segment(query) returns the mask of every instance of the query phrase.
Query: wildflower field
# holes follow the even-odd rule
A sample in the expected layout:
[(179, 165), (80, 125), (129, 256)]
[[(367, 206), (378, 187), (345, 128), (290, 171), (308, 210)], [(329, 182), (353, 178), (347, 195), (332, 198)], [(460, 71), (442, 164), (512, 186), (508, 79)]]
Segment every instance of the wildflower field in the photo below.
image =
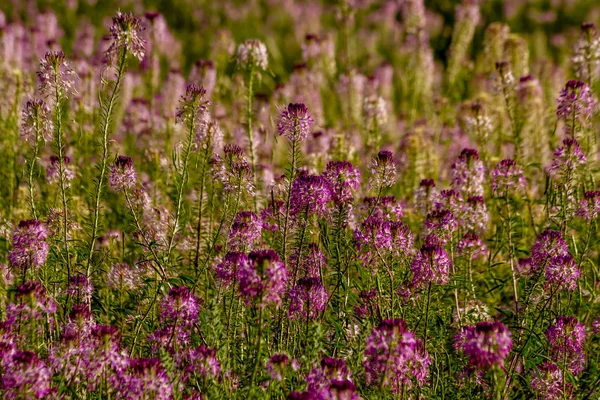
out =
[(600, 4), (594, 0), (219, 0), (0, 0), (0, 399), (339, 399), (600, 399), (600, 140), (600, 34)]

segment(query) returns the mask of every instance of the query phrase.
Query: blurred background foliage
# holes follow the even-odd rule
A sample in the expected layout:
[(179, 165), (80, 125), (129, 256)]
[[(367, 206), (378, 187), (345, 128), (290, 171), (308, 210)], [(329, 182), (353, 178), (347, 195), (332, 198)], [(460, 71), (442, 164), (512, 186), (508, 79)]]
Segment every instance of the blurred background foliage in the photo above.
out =
[[(7, 22), (19, 20), (34, 23), (29, 17), (45, 10), (52, 10), (58, 18), (58, 24), (65, 30), (61, 45), (68, 54), (75, 40), (75, 33), (82, 24), (91, 24), (98, 28), (95, 32), (100, 36), (106, 33), (115, 9), (143, 14), (151, 9), (164, 15), (172, 33), (181, 43), (181, 58), (173, 61), (172, 67), (178, 67), (187, 73), (196, 60), (211, 58), (213, 47), (226, 35), (236, 44), (248, 38), (258, 38), (266, 42), (270, 52), (271, 66), (276, 83), (286, 81), (295, 64), (301, 61), (301, 33), (335, 34), (339, 27), (339, 11), (345, 5), (335, 0), (314, 1), (274, 0), (135, 0), (5, 0), (0, 3), (0, 9), (5, 15)], [(478, 25), (470, 50), (473, 60), (482, 46), (486, 27), (493, 22), (500, 21), (508, 25), (513, 33), (518, 34), (528, 42), (531, 59), (549, 58), (559, 65), (567, 62), (573, 44), (579, 36), (579, 26), (584, 22), (600, 22), (600, 3), (596, 0), (483, 0), (481, 4), (481, 21)], [(436, 59), (446, 65), (455, 19), (455, 7), (462, 2), (456, 0), (425, 1), (428, 15), (428, 33)], [(361, 40), (360, 30), (369, 29), (370, 24), (389, 23), (378, 19), (377, 10), (384, 10), (388, 3), (401, 3), (403, 0), (354, 0), (352, 5), (356, 7), (353, 40)], [(398, 44), (390, 37), (380, 37), (376, 45), (378, 57), (386, 61), (390, 61)], [(375, 68), (378, 60), (372, 60), (373, 49), (363, 46), (354, 46), (357, 64), (363, 68)], [(394, 16), (385, 15), (386, 19), (402, 22), (399, 12)], [(343, 44), (338, 34), (338, 47)]]

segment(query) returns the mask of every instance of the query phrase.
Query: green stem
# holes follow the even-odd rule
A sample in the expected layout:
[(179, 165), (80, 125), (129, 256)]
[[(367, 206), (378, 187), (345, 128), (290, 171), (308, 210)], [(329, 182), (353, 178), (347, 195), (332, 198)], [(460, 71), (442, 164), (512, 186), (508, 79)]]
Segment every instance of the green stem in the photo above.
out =
[(423, 343), (425, 349), (426, 347), (428, 336), (429, 313), (430, 306), (431, 294), (431, 288), (432, 284), (430, 283), (429, 283), (427, 291), (427, 300), (426, 304), (424, 334), (424, 338)]
[(59, 162), (59, 182), (63, 211), (62, 215), (63, 235), (63, 243), (66, 261), (67, 273), (67, 278), (70, 279), (71, 273), (71, 261), (68, 237), (68, 231), (67, 184), (65, 174), (64, 149), (62, 126), (62, 103), (63, 97), (57, 81), (56, 83), (57, 88), (55, 93), (56, 107), (55, 111), (56, 115), (55, 139)]
[(88, 250), (88, 254), (86, 264), (86, 277), (90, 278), (92, 260), (94, 252), (95, 243), (98, 236), (100, 217), (100, 204), (103, 192), (108, 160), (109, 150), (109, 137), (111, 129), (111, 121), (120, 88), (124, 74), (127, 57), (127, 50), (124, 48), (119, 59), (115, 83), (108, 102), (105, 109), (103, 102), (100, 97), (101, 106), (103, 110), (103, 118), (101, 123), (102, 145), (102, 155), (99, 167), (99, 174), (96, 183), (93, 203), (92, 230)]
[(173, 224), (167, 250), (166, 260), (168, 266), (174, 245), (174, 239), (179, 230), (179, 223), (183, 201), (183, 195), (188, 179), (188, 165), (191, 148), (193, 141), (193, 137), (195, 133), (196, 119), (196, 115), (192, 113), (189, 125), (188, 135), (183, 155), (181, 170), (178, 179), (177, 186), (176, 206)]

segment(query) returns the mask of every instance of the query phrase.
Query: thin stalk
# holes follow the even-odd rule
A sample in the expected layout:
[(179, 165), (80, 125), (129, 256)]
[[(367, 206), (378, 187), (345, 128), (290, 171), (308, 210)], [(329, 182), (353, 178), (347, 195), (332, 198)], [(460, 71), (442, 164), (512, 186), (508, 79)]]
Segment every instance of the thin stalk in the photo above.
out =
[[(260, 358), (262, 343), (263, 313), (263, 308), (259, 302), (258, 328), (255, 358), (250, 383), (250, 389), (254, 386), (255, 379), (258, 369), (260, 362)], [(262, 302), (262, 295), (261, 297), (261, 304)]]
[(34, 183), (34, 174), (36, 169), (38, 156), (39, 156), (39, 149), (41, 132), (40, 127), (40, 118), (39, 111), (36, 107), (35, 112), (35, 139), (33, 155), (32, 159), (28, 162), (28, 179), (29, 201), (30, 208), (33, 219), (37, 219), (37, 214), (35, 202)]
[(65, 174), (64, 151), (62, 124), (62, 105), (63, 97), (57, 81), (55, 95), (56, 107), (55, 111), (56, 115), (55, 138), (59, 162), (59, 182), (63, 211), (62, 215), (63, 241), (63, 245), (65, 254), (67, 271), (67, 278), (70, 279), (71, 275), (71, 261), (68, 237), (68, 231), (67, 184)]
[(178, 177), (176, 203), (173, 225), (167, 249), (167, 254), (166, 256), (167, 264), (169, 264), (171, 254), (173, 249), (175, 237), (179, 230), (179, 221), (181, 217), (181, 213), (183, 202), (183, 193), (185, 189), (188, 178), (188, 165), (193, 139), (195, 133), (196, 119), (196, 113), (192, 114), (188, 129), (188, 135), (182, 159), (181, 171)]
[(286, 200), (284, 222), (283, 228), (282, 245), (282, 260), (285, 262), (287, 259), (287, 237), (289, 221), (289, 215), (291, 200), (291, 189), (293, 181), (296, 171), (296, 165), (297, 161), (296, 157), (297, 149), (297, 140), (291, 140), (291, 156), (292, 156), (290, 168), (290, 173), (288, 177), (288, 184), (286, 190)]
[(505, 206), (507, 218), (507, 235), (509, 250), (509, 260), (511, 271), (512, 276), (513, 288), (515, 311), (515, 317), (518, 321), (519, 310), (518, 309), (518, 298), (517, 279), (514, 264), (512, 233), (511, 221), (512, 217), (508, 196), (506, 196), (505, 201)]
[(429, 283), (427, 291), (427, 300), (426, 304), (424, 334), (424, 338), (423, 343), (425, 349), (426, 347), (428, 336), (429, 313), (430, 306), (431, 294), (431, 288), (432, 284), (430, 283)]
[[(211, 146), (210, 142), (208, 143), (207, 143), (203, 157), (201, 161), (201, 171), (200, 190), (198, 204), (198, 221), (196, 229), (196, 239), (195, 258), (194, 263), (195, 271), (196, 279), (198, 275), (198, 268), (202, 230), (203, 206), (203, 202), (205, 187), (205, 180), (206, 168), (208, 161), (208, 157), (210, 153)], [(210, 133), (208, 139), (210, 141)]]
[(105, 108), (100, 94), (100, 103), (103, 110), (103, 118), (101, 122), (102, 146), (102, 155), (99, 167), (99, 175), (96, 182), (93, 204), (92, 229), (88, 250), (88, 255), (86, 263), (86, 277), (89, 279), (91, 272), (91, 265), (94, 252), (95, 243), (98, 235), (100, 220), (100, 204), (102, 196), (106, 174), (109, 152), (109, 137), (111, 129), (111, 120), (113, 115), (116, 102), (124, 74), (127, 57), (127, 50), (124, 48), (119, 58), (115, 83), (107, 104)]

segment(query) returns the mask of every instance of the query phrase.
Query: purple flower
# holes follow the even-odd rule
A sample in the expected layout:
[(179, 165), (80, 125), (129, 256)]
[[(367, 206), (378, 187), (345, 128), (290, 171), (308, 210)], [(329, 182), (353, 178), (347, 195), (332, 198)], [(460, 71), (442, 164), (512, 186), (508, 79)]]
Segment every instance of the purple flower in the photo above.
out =
[(524, 277), (529, 277), (533, 275), (536, 271), (537, 269), (533, 267), (533, 265), (532, 258), (520, 258), (515, 268), (518, 275)]
[(554, 178), (572, 175), (580, 166), (585, 165), (587, 161), (585, 154), (581, 151), (579, 143), (574, 139), (567, 138), (562, 141), (564, 146), (556, 149), (554, 153), (554, 157), (551, 164), (548, 168), (548, 173)]
[(50, 141), (52, 137), (53, 128), (53, 122), (50, 107), (41, 99), (27, 100), (25, 107), (22, 112), (21, 137), (28, 142), (34, 143), (37, 141)]
[(378, 293), (377, 289), (373, 289), (369, 290), (364, 290), (359, 293), (360, 302), (354, 307), (354, 311), (355, 315), (359, 318), (368, 318), (372, 316), (377, 308), (377, 303), (374, 299), (377, 297)]
[(436, 186), (434, 179), (422, 179), (419, 185), (419, 188), (415, 191), (415, 195), (414, 204), (415, 208), (419, 214), (424, 215), (428, 214), (433, 208), (435, 204), (438, 200), (438, 194), (435, 188)]
[(287, 108), (284, 108), (281, 112), (280, 119), (277, 125), (278, 134), (281, 136), (285, 136), (288, 140), (293, 141), (301, 142), (305, 141), (311, 131), (314, 122), (309, 113), (307, 106), (303, 103), (290, 103)]
[(352, 381), (348, 379), (339, 380), (333, 379), (329, 385), (328, 390), (328, 394), (330, 399), (335, 400), (359, 400), (358, 390), (356, 386)]
[[(129, 362), (126, 352), (120, 349), (120, 338), (116, 327), (104, 325), (95, 325), (89, 309), (89, 305), (75, 306), (70, 316), (70, 321), (65, 327), (60, 341), (51, 348), (49, 358), (54, 373), (59, 374), (74, 386), (84, 385), (87, 390), (94, 391), (105, 379), (112, 383), (124, 374)], [(116, 389), (113, 385), (108, 391), (112, 394), (116, 393)]]
[(200, 347), (190, 350), (188, 356), (189, 363), (186, 368), (186, 373), (200, 377), (207, 377), (216, 378), (219, 374), (221, 370), (221, 366), (216, 357), (216, 350), (203, 345), (200, 346)]
[(415, 256), (411, 264), (410, 269), (413, 275), (413, 279), (412, 283), (414, 287), (425, 287), (432, 283), (443, 285), (449, 281), (449, 273), (452, 263), (445, 250), (440, 245), (424, 245), (421, 249)]
[(110, 187), (117, 192), (130, 190), (136, 187), (137, 174), (132, 164), (132, 158), (122, 155), (117, 157), (113, 165), (110, 166), (109, 183)]
[(250, 194), (254, 193), (252, 168), (244, 156), (243, 150), (237, 145), (228, 144), (223, 147), (224, 159), (222, 160), (216, 154), (212, 162), (215, 177), (222, 182), (226, 191), (231, 192), (244, 191)]
[(200, 309), (201, 301), (200, 299), (192, 294), (187, 287), (175, 287), (171, 288), (165, 300), (160, 305), (160, 311), (161, 321), (164, 323), (174, 323), (188, 327), (193, 326), (198, 320), (198, 314)]
[(237, 276), (237, 271), (243, 268), (248, 268), (246, 267), (241, 267), (248, 264), (248, 259), (245, 253), (239, 252), (228, 252), (223, 259), (216, 265), (215, 269), (215, 273), (217, 278), (225, 288), (229, 287)]
[(457, 250), (458, 254), (464, 256), (469, 259), (475, 259), (483, 256), (487, 254), (488, 250), (486, 246), (477, 235), (471, 233), (467, 233), (459, 241), (457, 245)]
[(176, 114), (178, 122), (190, 124), (193, 122), (198, 135), (205, 126), (208, 118), (208, 109), (207, 107), (211, 102), (205, 99), (206, 91), (203, 87), (199, 87), (195, 84), (191, 84), (186, 87), (186, 92), (182, 97), (178, 108)]
[(543, 268), (545, 268), (549, 260), (554, 257), (564, 256), (568, 256), (568, 248), (564, 239), (559, 231), (556, 231), (547, 229), (541, 233), (537, 239), (535, 244), (532, 249), (531, 254), (531, 272), (532, 274)]
[(354, 233), (354, 242), (358, 253), (359, 259), (373, 267), (372, 272), (377, 272), (376, 265), (382, 262), (381, 258), (387, 259), (388, 254), (396, 258), (405, 259), (414, 253), (414, 238), (408, 226), (401, 221), (397, 221), (385, 220), (377, 215), (370, 215)]
[(253, 251), (248, 256), (249, 262), (239, 266), (238, 275), (239, 290), (243, 297), (246, 304), (258, 300), (260, 307), (265, 307), (271, 305), (277, 308), (281, 305), (288, 278), (288, 273), (286, 267), (273, 250), (263, 250), (261, 251)]
[(571, 255), (566, 254), (553, 257), (550, 258), (546, 266), (546, 276), (547, 286), (555, 287), (558, 290), (562, 289), (563, 290), (574, 291), (577, 285), (577, 281), (581, 274), (580, 270), (578, 269), (575, 261)]
[(568, 369), (573, 375), (578, 375), (584, 370), (585, 364), (585, 351), (584, 347), (586, 334), (584, 325), (579, 323), (575, 317), (565, 316), (559, 316), (554, 324), (550, 326), (546, 332), (546, 336), (548, 341), (550, 357), (555, 363), (562, 366), (565, 361)]
[(483, 184), (485, 180), (485, 171), (483, 163), (480, 159), (477, 150), (465, 148), (462, 151), (457, 161), (451, 166), (452, 178), (452, 185), (454, 189), (465, 197), (474, 196), (483, 196)]
[(581, 218), (588, 221), (597, 219), (600, 215), (600, 191), (586, 191), (584, 195), (584, 199), (581, 203), (577, 211), (576, 210), (576, 215)]
[(328, 294), (320, 279), (316, 277), (306, 277), (298, 280), (295, 286), (290, 291), (290, 300), (289, 313), (291, 318), (303, 321), (318, 319), (320, 313), (323, 312), (327, 304)]
[(67, 289), (66, 294), (73, 299), (77, 303), (81, 303), (90, 304), (92, 299), (93, 289), (92, 283), (83, 275), (76, 275), (70, 277), (69, 281), (69, 285)]
[(595, 335), (596, 335), (600, 334), (600, 316), (592, 323), (593, 333)]
[(158, 400), (171, 400), (174, 392), (168, 376), (159, 359), (153, 358), (141, 358), (132, 360), (129, 367), (129, 373), (120, 377), (119, 394), (119, 398), (130, 400), (142, 398), (150, 398)]
[(506, 159), (498, 163), (491, 173), (492, 189), (495, 196), (500, 197), (506, 196), (524, 189), (526, 184), (522, 168), (521, 169), (513, 159)]
[(349, 162), (345, 161), (332, 161), (327, 164), (326, 169), (323, 173), (323, 177), (328, 181), (331, 188), (333, 199), (336, 204), (345, 204), (353, 202), (353, 193), (359, 189), (361, 176), (360, 171)]
[(119, 57), (124, 53), (128, 53), (132, 55), (140, 61), (144, 58), (145, 50), (145, 41), (141, 33), (145, 29), (140, 18), (132, 13), (122, 13), (118, 11), (112, 21), (113, 23), (110, 28), (110, 37), (111, 43), (105, 55), (109, 63), (112, 63), (115, 59)]
[(43, 361), (38, 358), (37, 354), (30, 351), (15, 351), (8, 360), (5, 359), (2, 366), (3, 372), (1, 380), (3, 392), (6, 399), (22, 399), (45, 398), (51, 394), (53, 390), (51, 387), (51, 373)]
[(538, 397), (548, 400), (560, 400), (565, 398), (565, 394), (567, 398), (568, 398), (572, 388), (570, 384), (566, 384), (567, 393), (563, 394), (563, 377), (562, 370), (555, 364), (551, 362), (545, 362), (537, 367), (537, 369), (530, 383), (530, 387), (537, 393)]
[(428, 214), (424, 224), (424, 228), (423, 233), (426, 237), (426, 242), (432, 244), (446, 245), (452, 237), (452, 235), (457, 228), (458, 224), (454, 215), (449, 210), (434, 210)]
[(19, 222), (18, 226), (14, 229), (12, 237), (12, 244), (13, 248), (8, 255), (8, 260), (12, 268), (18, 268), (24, 272), (29, 268), (37, 269), (44, 265), (48, 255), (49, 247), (47, 241), (48, 233), (44, 224), (37, 220), (33, 219), (29, 220), (23, 220)]
[(291, 199), (290, 208), (290, 213), (294, 216), (298, 216), (303, 219), (309, 215), (315, 214), (319, 216), (323, 216), (327, 214), (329, 208), (328, 203), (332, 200), (332, 195), (330, 183), (323, 176), (305, 174), (300, 174), (293, 182), (290, 195)]
[(108, 273), (106, 283), (109, 288), (117, 290), (123, 290), (125, 289), (134, 290), (138, 288), (142, 282), (141, 279), (142, 271), (138, 268), (133, 268), (128, 265), (130, 264), (122, 263), (118, 263), (112, 265)]
[(39, 92), (45, 97), (55, 100), (58, 92), (61, 97), (67, 97), (75, 92), (74, 83), (77, 78), (76, 74), (67, 62), (65, 54), (61, 51), (48, 51), (40, 61), (40, 65), (37, 74), (39, 82)]
[(462, 229), (465, 231), (482, 233), (486, 231), (489, 219), (486, 206), (482, 196), (470, 196), (463, 205), (459, 213), (460, 220)]
[(235, 216), (228, 238), (228, 246), (233, 251), (239, 251), (245, 249), (252, 249), (260, 242), (262, 231), (262, 221), (253, 211), (241, 211)]
[(468, 356), (470, 365), (478, 369), (486, 369), (494, 366), (503, 367), (505, 358), (508, 356), (513, 344), (511, 337), (511, 333), (505, 325), (498, 321), (490, 322), (486, 321), (482, 321), (473, 326), (466, 326), (455, 336), (455, 348), (462, 351)]
[(300, 366), (298, 362), (294, 359), (290, 359), (289, 355), (282, 353), (278, 353), (272, 355), (269, 359), (266, 364), (266, 368), (272, 380), (282, 381), (284, 377), (290, 368), (294, 371), (298, 370)]
[(390, 388), (392, 392), (399, 393), (403, 387), (409, 390), (414, 378), (421, 387), (425, 382), (428, 375), (428, 369), (431, 361), (421, 341), (415, 337), (414, 333), (408, 330), (405, 322), (401, 319), (386, 319), (373, 329), (371, 334), (367, 341), (364, 353), (365, 357), (363, 363), (365, 369), (367, 385), (373, 385), (382, 384), (386, 387)]
[(397, 200), (395, 196), (381, 196), (379, 197), (365, 197), (363, 201), (363, 206), (364, 212), (368, 215), (370, 215), (385, 219), (398, 220), (404, 215), (404, 204)]
[(298, 249), (293, 249), (289, 259), (289, 264), (292, 266), (298, 265), (300, 269), (300, 276), (319, 278), (326, 265), (327, 260), (325, 254), (322, 252), (317, 243), (309, 243), (307, 247), (307, 251), (303, 252), (299, 255)]
[(266, 70), (268, 67), (268, 55), (266, 45), (259, 40), (255, 39), (250, 39), (239, 45), (236, 55), (236, 64), (238, 68), (249, 70), (253, 69), (262, 70)]
[(54, 314), (56, 311), (56, 303), (46, 295), (46, 290), (39, 281), (27, 281), (17, 287), (16, 292), (17, 304), (10, 303), (6, 308), (6, 316), (7, 322), (11, 325), (17, 323), (20, 325), (30, 321), (45, 321), (49, 319), (49, 314)]
[(390, 187), (394, 185), (396, 181), (396, 175), (397, 171), (396, 164), (390, 151), (380, 151), (372, 161), (371, 168), (371, 176), (369, 180), (369, 185), (377, 191), (386, 187)]
[(557, 100), (557, 109), (556, 113), (557, 117), (568, 122), (581, 117), (586, 119), (590, 117), (595, 103), (592, 92), (589, 86), (583, 82), (574, 80), (569, 80), (563, 90), (561, 90), (559, 98)]
[(324, 357), (320, 362), (318, 366), (315, 366), (307, 376), (308, 389), (305, 393), (310, 394), (309, 398), (329, 400), (339, 399), (350, 400), (356, 400), (359, 398), (357, 394), (357, 389), (351, 379), (351, 374), (343, 359)]
[[(50, 159), (51, 165), (47, 169), (46, 173), (47, 175), (48, 183), (53, 184), (57, 184), (60, 180), (60, 160), (58, 156), (53, 155)], [(71, 160), (68, 156), (63, 156), (63, 178), (66, 184), (66, 188), (70, 186), (69, 182), (74, 178), (74, 173), (68, 166)]]
[(281, 200), (271, 200), (268, 204), (261, 212), (260, 216), (262, 221), (262, 226), (264, 230), (271, 232), (275, 232), (280, 229), (279, 224), (281, 219), (283, 215), (283, 211), (285, 207), (285, 203)]

